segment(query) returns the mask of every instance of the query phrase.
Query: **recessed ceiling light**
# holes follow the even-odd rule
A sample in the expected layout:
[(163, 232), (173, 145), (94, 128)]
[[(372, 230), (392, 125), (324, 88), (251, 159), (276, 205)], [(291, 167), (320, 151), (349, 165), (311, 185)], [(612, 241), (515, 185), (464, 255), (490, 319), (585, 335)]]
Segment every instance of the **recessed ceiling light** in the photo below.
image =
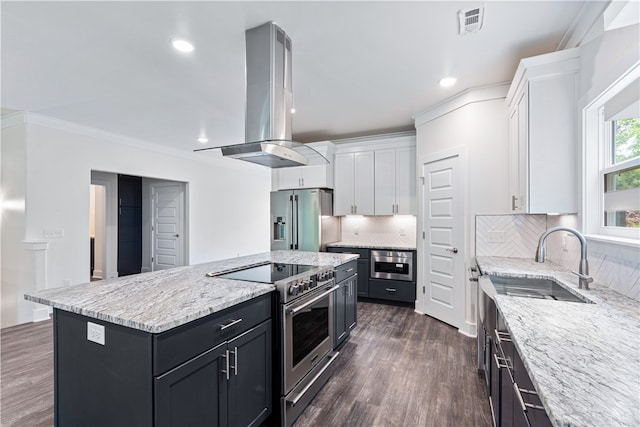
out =
[(174, 48), (181, 52), (185, 52), (186, 53), (191, 52), (194, 50), (194, 46), (188, 41), (183, 39), (172, 39), (171, 43)]
[(293, 114), (297, 111), (296, 110), (295, 108), (291, 108), (290, 112)]
[(196, 140), (200, 143), (204, 143), (203, 144), (208, 142), (208, 138), (206, 137), (200, 137)]
[(457, 79), (454, 77), (448, 77), (444, 78), (439, 81), (439, 85), (442, 87), (450, 87), (454, 85), (456, 83)]

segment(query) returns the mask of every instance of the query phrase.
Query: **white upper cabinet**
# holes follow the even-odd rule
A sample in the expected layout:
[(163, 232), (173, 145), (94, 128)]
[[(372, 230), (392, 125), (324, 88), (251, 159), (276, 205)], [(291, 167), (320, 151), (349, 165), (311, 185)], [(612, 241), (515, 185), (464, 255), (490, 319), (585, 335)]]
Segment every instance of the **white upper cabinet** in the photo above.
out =
[(334, 191), (334, 215), (392, 215), (397, 214), (416, 215), (416, 202), (415, 135), (383, 135), (365, 138), (359, 138), (353, 142), (336, 144)]
[(334, 215), (338, 216), (355, 214), (362, 215), (374, 215), (374, 183), (373, 179), (374, 163), (374, 155), (373, 151), (363, 151), (365, 152), (345, 153), (339, 153), (335, 155), (335, 162), (334, 166), (335, 176), (334, 201)]
[(275, 191), (289, 189), (312, 188), (328, 188), (332, 189), (334, 186), (334, 172), (333, 145), (329, 142), (309, 144), (315, 149), (328, 159), (331, 163), (320, 165), (280, 168), (272, 170), (272, 190)]
[(415, 148), (406, 147), (404, 148), (397, 148), (375, 150), (375, 167), (374, 171), (375, 177), (374, 183), (375, 193), (375, 215), (390, 215), (397, 214), (416, 215), (415, 166)]
[(576, 48), (524, 59), (520, 63), (507, 96), (509, 115), (510, 204), (512, 212), (531, 213), (577, 213), (577, 165), (576, 96), (577, 74), (579, 67), (579, 52)]

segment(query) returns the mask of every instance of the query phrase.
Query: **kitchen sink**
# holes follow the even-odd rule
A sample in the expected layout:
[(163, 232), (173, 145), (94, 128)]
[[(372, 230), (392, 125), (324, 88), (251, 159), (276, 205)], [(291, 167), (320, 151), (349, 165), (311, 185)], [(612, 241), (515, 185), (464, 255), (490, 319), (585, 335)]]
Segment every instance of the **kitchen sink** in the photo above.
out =
[(555, 281), (550, 279), (531, 278), (496, 276), (489, 276), (497, 294), (522, 297), (544, 299), (584, 303), (593, 303), (585, 297), (574, 294)]

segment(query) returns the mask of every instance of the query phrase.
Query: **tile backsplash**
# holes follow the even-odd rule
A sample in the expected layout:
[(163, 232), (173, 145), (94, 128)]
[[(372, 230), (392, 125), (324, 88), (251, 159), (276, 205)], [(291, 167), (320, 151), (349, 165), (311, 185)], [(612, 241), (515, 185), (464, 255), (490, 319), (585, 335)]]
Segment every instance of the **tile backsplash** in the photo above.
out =
[(345, 216), (341, 218), (341, 240), (344, 242), (366, 244), (389, 244), (410, 247), (416, 247), (416, 216)]
[[(487, 215), (485, 216), (476, 216), (476, 256), (495, 256), (525, 258), (534, 258), (540, 235), (548, 229), (557, 226), (566, 226), (578, 229), (578, 215)], [(597, 281), (628, 297), (640, 301), (640, 248), (588, 239), (588, 258), (591, 276)], [(546, 258), (570, 270), (576, 270), (580, 260), (580, 243), (572, 233), (557, 232), (550, 235), (546, 241)]]

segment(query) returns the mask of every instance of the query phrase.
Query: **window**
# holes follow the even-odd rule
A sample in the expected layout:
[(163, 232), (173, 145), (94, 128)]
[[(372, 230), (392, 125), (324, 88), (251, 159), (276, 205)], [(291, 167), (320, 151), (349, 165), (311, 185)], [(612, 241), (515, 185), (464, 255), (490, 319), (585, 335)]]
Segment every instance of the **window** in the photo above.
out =
[(583, 179), (583, 230), (594, 238), (617, 239), (621, 242), (625, 241), (635, 246), (640, 244), (640, 62), (636, 62), (629, 70), (584, 108), (583, 113), (584, 160)]
[(604, 194), (603, 201), (603, 226), (611, 227), (640, 228), (640, 162), (640, 117), (627, 118), (610, 120), (606, 127), (610, 129), (609, 138), (605, 139), (605, 149), (609, 154), (606, 159), (605, 167), (602, 172)]

